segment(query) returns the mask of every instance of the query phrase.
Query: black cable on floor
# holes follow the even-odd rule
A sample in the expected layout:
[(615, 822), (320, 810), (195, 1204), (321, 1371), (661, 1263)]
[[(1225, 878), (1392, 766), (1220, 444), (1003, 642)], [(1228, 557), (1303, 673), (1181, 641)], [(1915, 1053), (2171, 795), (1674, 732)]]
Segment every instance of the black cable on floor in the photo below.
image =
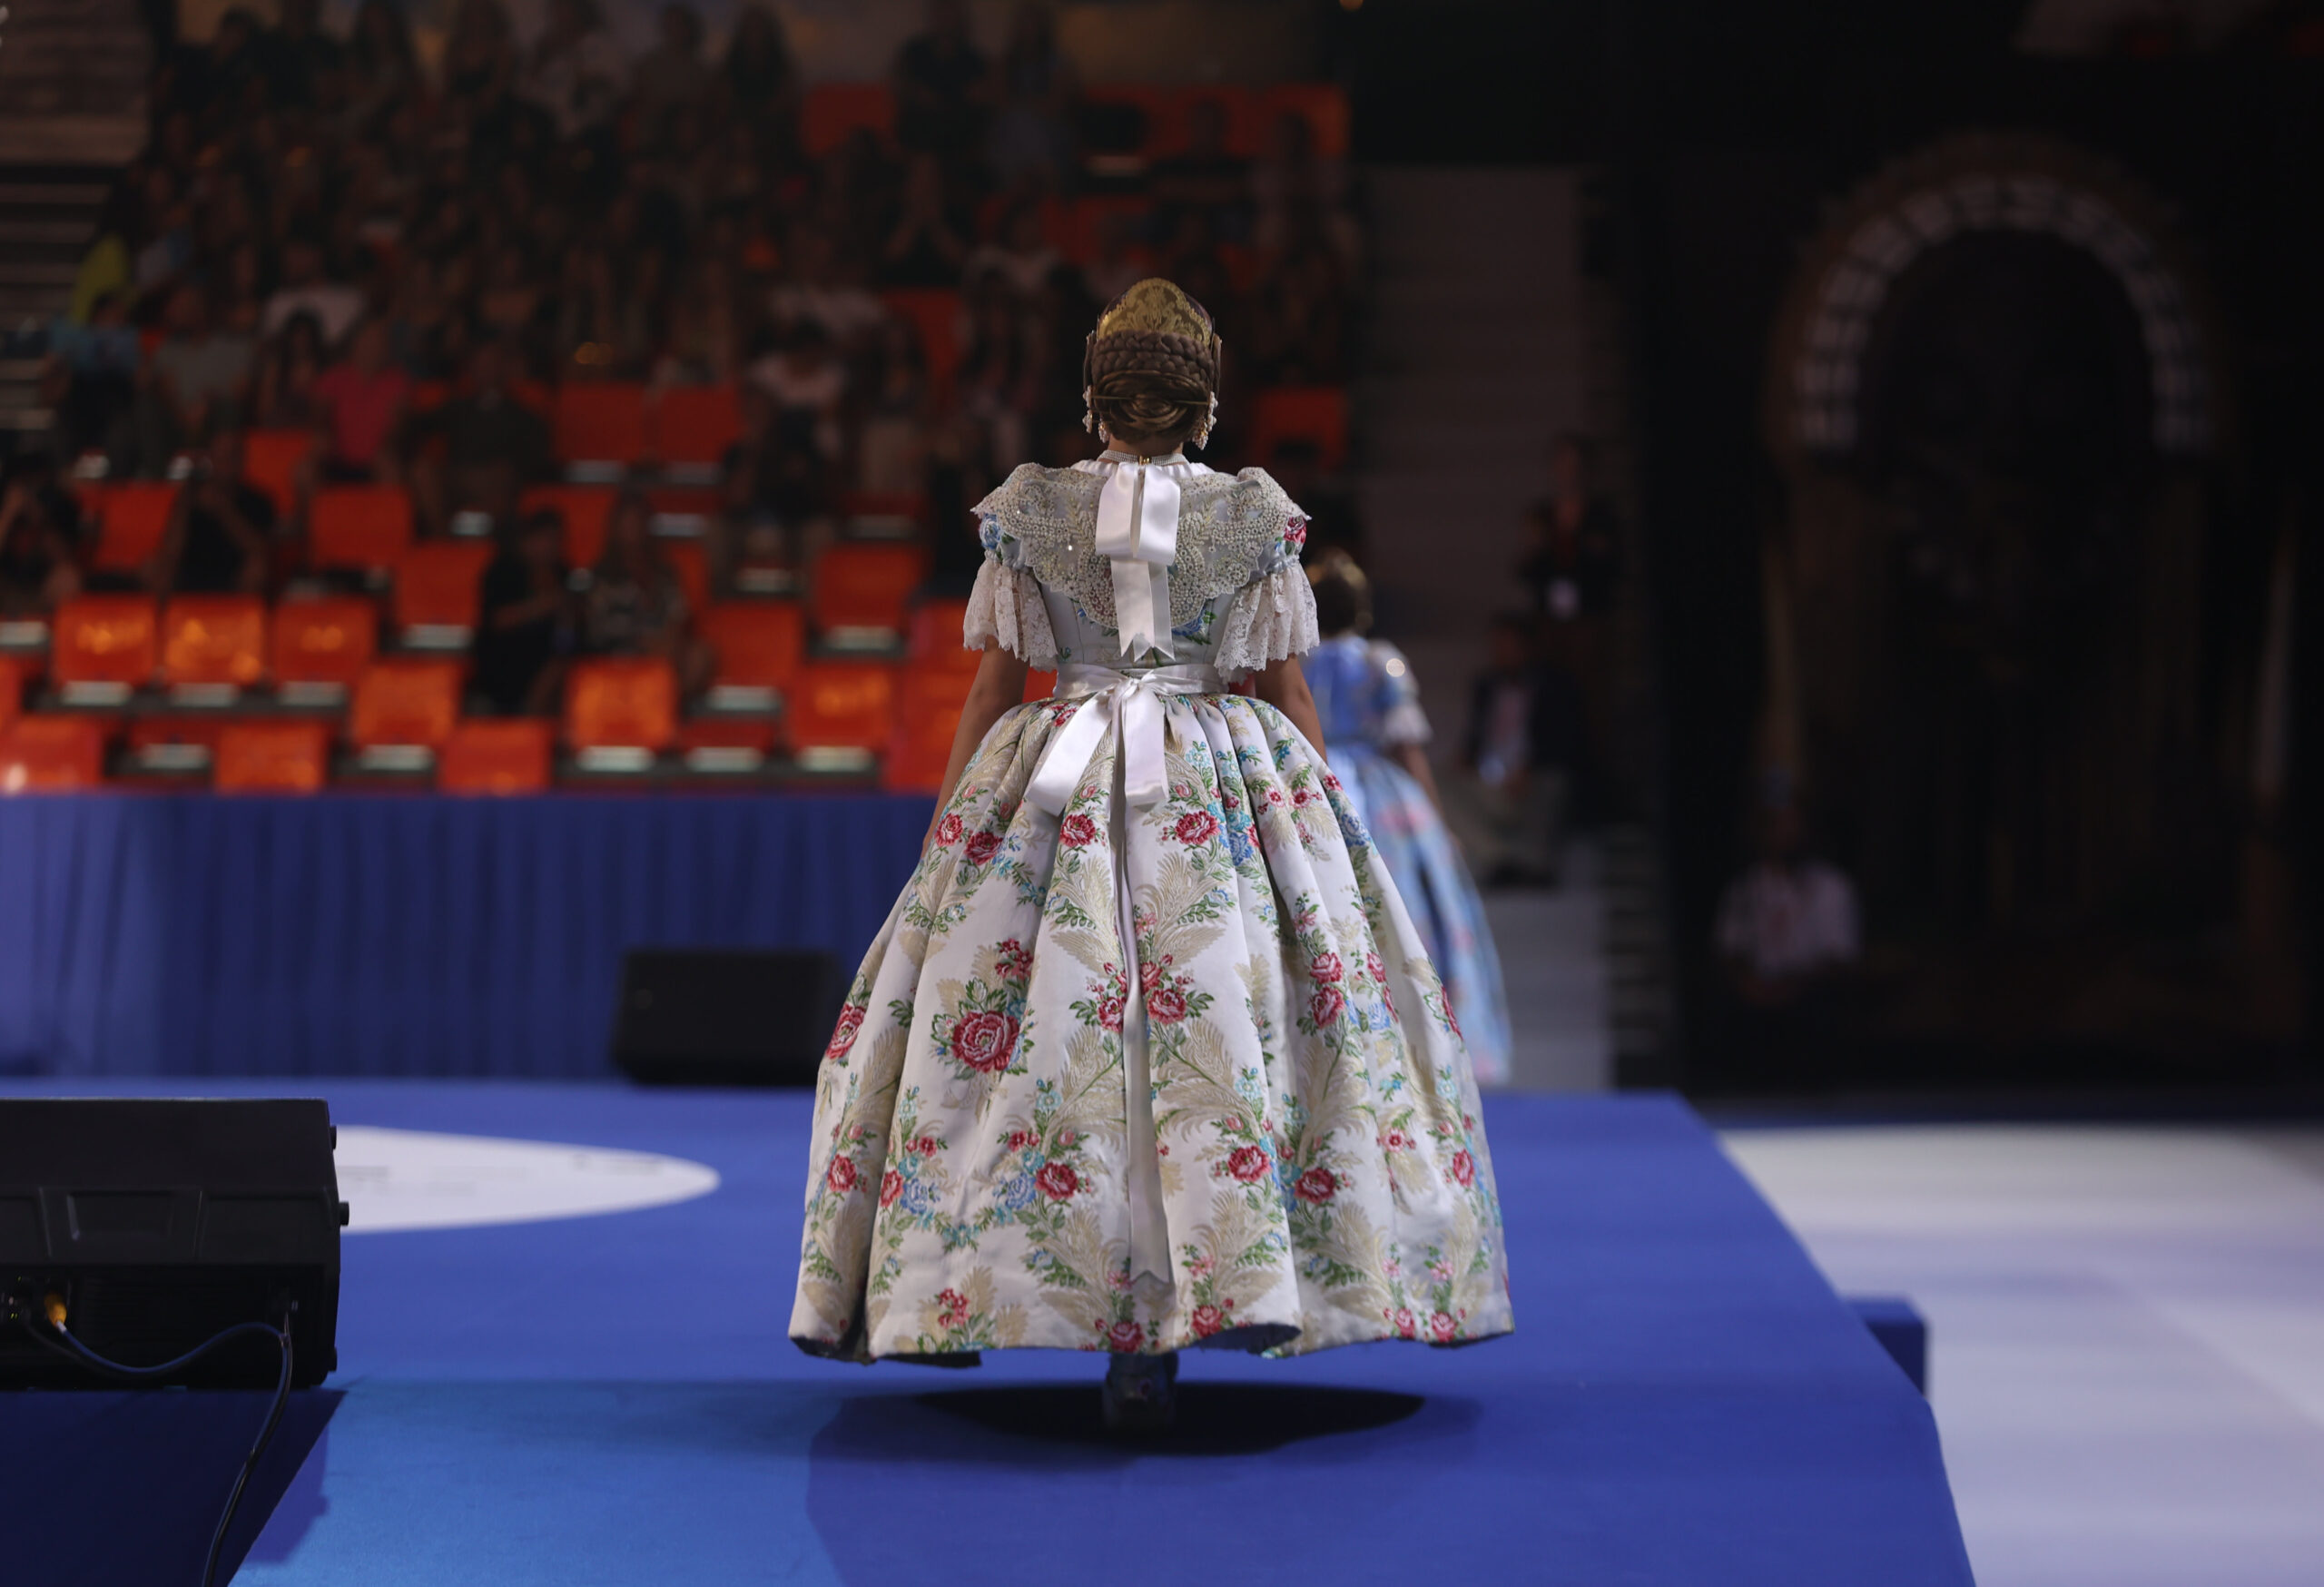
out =
[(292, 1377), (293, 1354), (287, 1316), (281, 1326), (256, 1322), (235, 1324), (173, 1360), (145, 1367), (128, 1366), (97, 1355), (60, 1324), (52, 1324), (54, 1337), (28, 1317), (23, 1319), (26, 1333), (45, 1348), (90, 1370), (133, 1382), (150, 1381), (173, 1374), (229, 1340), (258, 1332), (272, 1336), (280, 1345), (281, 1363), (278, 1382), (266, 1420), (241, 1467), (212, 1535), (200, 1587), (213, 1587), (225, 1541), (249, 1480), (278, 1427), (286, 1407)]

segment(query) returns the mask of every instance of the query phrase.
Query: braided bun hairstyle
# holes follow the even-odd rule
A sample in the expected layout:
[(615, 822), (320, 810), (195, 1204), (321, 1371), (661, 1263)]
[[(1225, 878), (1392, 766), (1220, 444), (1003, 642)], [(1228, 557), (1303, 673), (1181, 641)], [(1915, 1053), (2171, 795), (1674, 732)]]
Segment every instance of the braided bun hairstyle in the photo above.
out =
[(1134, 284), (1104, 312), (1087, 341), (1085, 354), (1085, 398), (1091, 419), (1113, 435), (1205, 444), (1215, 419), (1221, 345), (1206, 310), (1181, 290), (1167, 281), (1150, 278)]

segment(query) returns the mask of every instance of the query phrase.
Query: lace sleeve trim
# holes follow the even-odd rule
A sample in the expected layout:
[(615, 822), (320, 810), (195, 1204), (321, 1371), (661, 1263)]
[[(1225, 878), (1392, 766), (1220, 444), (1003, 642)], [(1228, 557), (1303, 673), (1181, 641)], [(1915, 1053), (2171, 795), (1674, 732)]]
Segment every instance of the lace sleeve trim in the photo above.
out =
[(1057, 664), (1057, 645), (1038, 580), (1030, 574), (989, 557), (979, 571), (963, 621), (963, 644), (969, 649), (983, 649), (996, 644), (1038, 669), (1053, 669)]
[(1301, 568), (1294, 562), (1249, 583), (1235, 594), (1219, 625), (1216, 665), (1231, 680), (1277, 661), (1305, 654), (1321, 643), (1313, 591)]

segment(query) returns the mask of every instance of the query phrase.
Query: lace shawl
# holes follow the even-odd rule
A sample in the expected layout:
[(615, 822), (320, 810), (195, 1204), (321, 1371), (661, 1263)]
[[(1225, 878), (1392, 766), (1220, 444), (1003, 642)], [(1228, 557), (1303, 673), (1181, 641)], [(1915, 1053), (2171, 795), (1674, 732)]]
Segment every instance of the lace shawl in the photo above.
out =
[[(1263, 469), (1252, 468), (1232, 477), (1206, 471), (1184, 482), (1176, 559), (1169, 573), (1172, 629), (1185, 630), (1222, 597), (1233, 597), (1216, 627), (1218, 668), (1232, 675), (1309, 649), (1318, 641), (1312, 593), (1297, 563), (1306, 527), (1305, 515)], [(1098, 474), (1024, 465), (977, 507), (988, 553), (963, 636), (973, 645), (996, 638), (1038, 666), (1054, 663), (1055, 640), (1031, 580), (1060, 592), (1092, 619), (1109, 629), (1117, 623), (1110, 563), (1095, 550), (1096, 506), (1105, 480)], [(1010, 643), (1004, 612), (1012, 610), (1021, 649)], [(980, 616), (991, 626), (979, 639)]]

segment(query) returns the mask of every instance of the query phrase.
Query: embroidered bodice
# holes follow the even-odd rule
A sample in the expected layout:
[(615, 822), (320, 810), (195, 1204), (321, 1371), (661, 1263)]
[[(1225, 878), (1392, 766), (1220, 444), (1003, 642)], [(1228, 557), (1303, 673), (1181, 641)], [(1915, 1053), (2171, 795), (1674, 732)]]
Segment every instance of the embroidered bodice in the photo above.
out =
[(1335, 756), (1342, 747), (1361, 744), (1378, 749), (1428, 741), (1432, 730), (1419, 703), (1418, 685), (1409, 663), (1393, 645), (1347, 633), (1322, 642), (1303, 665), (1327, 745)]
[[(1317, 639), (1312, 592), (1298, 565), (1306, 518), (1271, 478), (1256, 468), (1232, 477), (1177, 458), (1147, 463), (1112, 453), (1065, 469), (1023, 465), (976, 508), (986, 554), (964, 626), (964, 643), (976, 649), (996, 642), (1038, 668), (1080, 662), (1134, 673), (1166, 665), (1210, 665), (1229, 679), (1313, 648)], [(1154, 642), (1124, 655), (1123, 633)]]

